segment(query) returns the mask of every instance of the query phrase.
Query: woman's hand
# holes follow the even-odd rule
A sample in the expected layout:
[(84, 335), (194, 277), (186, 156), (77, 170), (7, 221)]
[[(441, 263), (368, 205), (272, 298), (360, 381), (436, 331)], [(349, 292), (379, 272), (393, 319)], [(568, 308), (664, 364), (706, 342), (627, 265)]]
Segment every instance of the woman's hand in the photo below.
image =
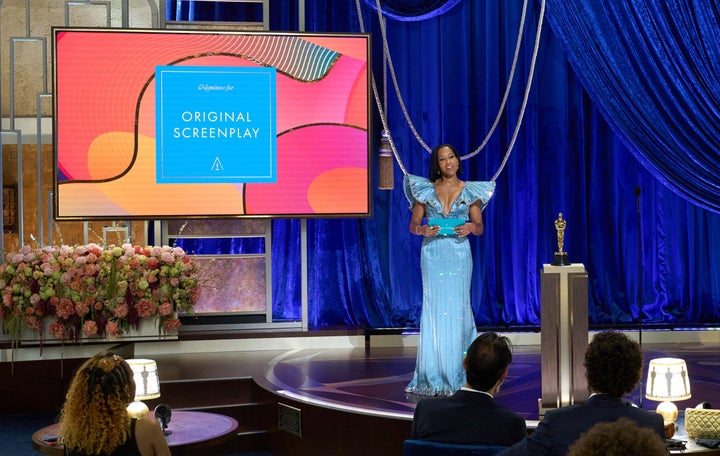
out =
[(436, 236), (440, 230), (440, 226), (434, 225), (436, 226), (430, 225), (418, 225), (416, 228), (416, 234), (423, 236), (428, 237)]
[(456, 235), (461, 236), (466, 236), (474, 233), (475, 225), (474, 223), (469, 222), (455, 227), (454, 226), (454, 231)]

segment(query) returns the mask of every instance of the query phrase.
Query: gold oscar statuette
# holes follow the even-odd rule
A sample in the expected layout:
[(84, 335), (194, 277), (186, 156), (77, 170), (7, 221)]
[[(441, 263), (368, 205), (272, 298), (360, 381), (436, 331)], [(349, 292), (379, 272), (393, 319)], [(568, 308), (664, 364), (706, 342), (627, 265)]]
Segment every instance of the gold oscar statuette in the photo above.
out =
[(563, 217), (563, 213), (558, 213), (558, 218), (554, 222), (555, 227), (557, 234), (557, 244), (558, 250), (554, 254), (554, 260), (551, 265), (559, 266), (563, 266), (571, 264), (568, 259), (567, 252), (563, 251), (564, 241), (564, 237), (566, 225), (566, 221)]

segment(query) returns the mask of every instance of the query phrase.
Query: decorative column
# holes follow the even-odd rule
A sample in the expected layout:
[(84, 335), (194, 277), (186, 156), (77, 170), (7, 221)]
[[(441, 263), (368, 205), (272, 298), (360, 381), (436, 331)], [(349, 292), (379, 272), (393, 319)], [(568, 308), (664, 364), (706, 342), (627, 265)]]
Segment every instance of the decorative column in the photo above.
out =
[(542, 396), (539, 401), (540, 419), (544, 416), (545, 410), (583, 402), (587, 399), (588, 394), (583, 361), (588, 342), (588, 275), (583, 264), (575, 263), (561, 266), (544, 264), (541, 273), (541, 376)]

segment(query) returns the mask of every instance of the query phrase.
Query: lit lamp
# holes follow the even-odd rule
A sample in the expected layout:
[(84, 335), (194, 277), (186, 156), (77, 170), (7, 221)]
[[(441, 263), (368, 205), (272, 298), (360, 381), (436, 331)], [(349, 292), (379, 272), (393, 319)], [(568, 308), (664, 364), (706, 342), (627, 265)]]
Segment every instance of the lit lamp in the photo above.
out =
[(134, 380), (136, 387), (136, 391), (134, 401), (127, 408), (130, 416), (134, 418), (144, 418), (148, 416), (149, 412), (148, 406), (141, 401), (160, 397), (159, 379), (157, 369), (157, 365), (154, 360), (146, 359), (126, 359), (134, 374)]
[(691, 396), (689, 377), (685, 360), (674, 358), (658, 358), (650, 361), (648, 371), (648, 377), (645, 397), (650, 400), (657, 401), (661, 401), (656, 410), (663, 418), (666, 424), (670, 423), (674, 423), (678, 416), (678, 410), (676, 406), (672, 401), (688, 400)]

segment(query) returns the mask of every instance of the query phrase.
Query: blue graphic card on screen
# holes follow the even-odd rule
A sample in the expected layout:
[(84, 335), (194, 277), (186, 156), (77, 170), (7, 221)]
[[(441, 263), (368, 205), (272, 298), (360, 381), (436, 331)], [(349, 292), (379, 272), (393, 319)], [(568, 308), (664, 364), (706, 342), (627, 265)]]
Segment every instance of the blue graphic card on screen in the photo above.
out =
[(465, 219), (449, 218), (429, 218), (428, 221), (428, 225), (440, 227), (439, 235), (451, 235), (455, 234), (454, 227), (462, 225), (466, 223)]
[(156, 182), (161, 183), (273, 183), (277, 181), (276, 134), (276, 69), (271, 67), (211, 67), (210, 66), (156, 66)]

